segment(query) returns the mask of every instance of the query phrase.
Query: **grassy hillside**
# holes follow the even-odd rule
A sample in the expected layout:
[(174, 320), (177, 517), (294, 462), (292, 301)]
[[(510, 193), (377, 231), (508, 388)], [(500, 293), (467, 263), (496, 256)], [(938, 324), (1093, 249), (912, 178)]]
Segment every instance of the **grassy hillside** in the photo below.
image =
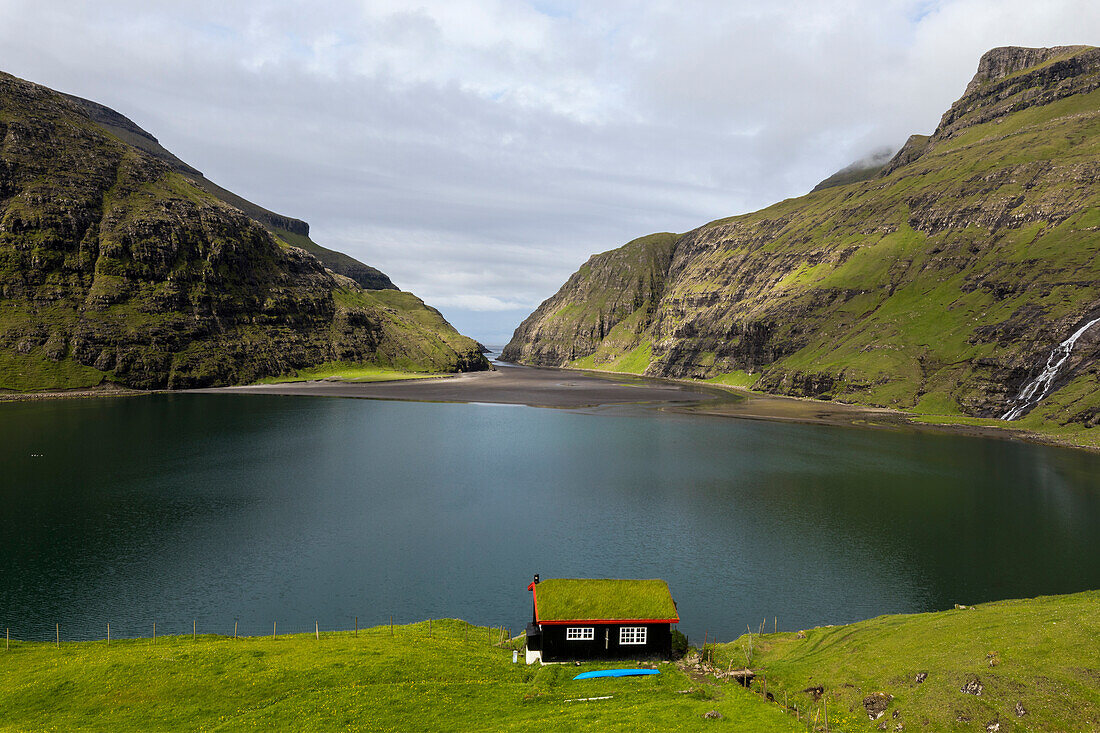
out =
[[(588, 667), (561, 666), (531, 667), (512, 663), (511, 646), (490, 644), (500, 639), (500, 632), (450, 619), (428, 623), (389, 627), (347, 632), (237, 639), (204, 635), (133, 640), (52, 644), (15, 642), (7, 653), (0, 649), (0, 679), (5, 701), (0, 730), (352, 730), (433, 731), (662, 730), (799, 731), (796, 721), (735, 685), (715, 686), (691, 680), (671, 664), (660, 665), (661, 673), (650, 677), (575, 681), (571, 678)], [(715, 709), (725, 718), (714, 722), (702, 716)]]
[[(609, 276), (602, 270), (632, 265), (613, 253), (600, 254), (518, 329), (507, 352), (528, 363), (628, 371), (660, 376), (726, 381), (769, 392), (897, 408), (940, 419), (993, 418), (1005, 413), (1022, 386), (1042, 370), (1052, 349), (1100, 311), (1100, 51), (1087, 47), (1051, 49), (998, 49), (984, 56), (977, 76), (931, 137), (914, 136), (877, 178), (828, 188), (748, 214), (712, 222), (676, 239), (657, 306), (601, 322), (604, 340), (570, 339), (595, 323), (565, 323), (561, 312), (592, 313), (592, 304), (617, 299), (616, 282), (633, 280), (644, 267)], [(1100, 329), (1083, 336), (1055, 382), (1055, 391), (1020, 422), (1020, 427), (1068, 434), (1081, 441), (1100, 418)]]
[[(848, 625), (760, 635), (749, 636), (694, 652), (681, 664), (661, 664), (659, 676), (578, 681), (571, 678), (584, 670), (628, 665), (512, 665), (511, 649), (522, 649), (522, 639), (502, 642), (503, 632), (452, 620), (372, 629), (272, 637), (234, 638), (208, 635), (69, 643), (14, 642), (0, 654), (0, 680), (6, 699), (0, 730), (348, 729), (353, 730), (665, 730), (790, 731), (823, 730), (826, 706), (831, 731), (1088, 731), (1100, 727), (1100, 663), (1093, 640), (1100, 637), (1100, 591), (1000, 602), (934, 613), (885, 616)], [(745, 665), (747, 658), (757, 677), (747, 691), (722, 674)], [(723, 719), (704, 719), (708, 711), (719, 711)]]
[[(848, 732), (882, 730), (975, 731), (1094, 731), (1100, 727), (1100, 591), (999, 602), (935, 613), (885, 616), (848, 625), (818, 628), (799, 633), (791, 632), (753, 636), (752, 666), (766, 676), (767, 693), (813, 717), (828, 703), (831, 728)], [(745, 665), (748, 636), (718, 647), (714, 654), (716, 666)], [(765, 682), (758, 677), (753, 687), (759, 692)]]
[[(343, 253), (323, 247), (312, 240), (309, 235), (307, 225), (304, 232), (299, 229), (294, 231), (269, 224), (271, 231), (279, 240), (302, 249), (317, 257), (327, 268), (338, 274), (348, 277), (356, 282), (363, 289), (373, 290), (396, 289), (396, 287), (384, 273)], [(263, 217), (276, 224), (281, 222), (280, 218)], [(242, 209), (255, 218), (263, 214), (253, 215), (246, 209)], [(263, 223), (263, 219), (258, 219)]]
[(96, 125), (113, 137), (157, 159), (217, 199), (238, 209), (262, 225), (283, 242), (303, 249), (316, 257), (330, 270), (355, 280), (363, 289), (395, 289), (394, 285), (384, 273), (343, 253), (325, 248), (313, 241), (309, 234), (309, 226), (306, 222), (270, 211), (210, 181), (200, 171), (184, 162), (162, 146), (154, 136), (120, 113), (96, 102), (71, 95), (64, 95), (66, 99), (78, 106)]
[(25, 391), (84, 388), (111, 382), (135, 388), (181, 388), (249, 382), (334, 362), (412, 371), (448, 371), (488, 368), (474, 341), (458, 334), (439, 314), (408, 293), (363, 290), (356, 281), (330, 272), (313, 256), (274, 237), (268, 228), (195, 183), (195, 174), (177, 170), (163, 160), (119, 136), (143, 137), (118, 125), (108, 129), (86, 112), (86, 103), (0, 73), (0, 391)]
[(679, 236), (671, 233), (658, 233), (634, 240), (615, 250), (594, 256), (574, 274), (557, 294), (543, 303), (516, 331), (517, 336), (503, 349), (502, 358), (507, 361), (563, 364), (585, 356), (598, 349), (611, 360), (630, 353), (640, 345), (641, 332), (652, 319), (665, 287), (665, 278), (672, 259), (673, 248)]

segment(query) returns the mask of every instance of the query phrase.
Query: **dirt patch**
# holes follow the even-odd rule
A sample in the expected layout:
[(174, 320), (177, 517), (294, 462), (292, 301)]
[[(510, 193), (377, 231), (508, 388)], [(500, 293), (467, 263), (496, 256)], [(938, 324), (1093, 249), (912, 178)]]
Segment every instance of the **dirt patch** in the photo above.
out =
[(862, 704), (870, 720), (874, 721), (883, 717), (892, 699), (892, 696), (882, 692), (878, 692), (865, 697)]
[(961, 692), (977, 696), (981, 695), (984, 688), (980, 680), (977, 676), (971, 676), (960, 690)]

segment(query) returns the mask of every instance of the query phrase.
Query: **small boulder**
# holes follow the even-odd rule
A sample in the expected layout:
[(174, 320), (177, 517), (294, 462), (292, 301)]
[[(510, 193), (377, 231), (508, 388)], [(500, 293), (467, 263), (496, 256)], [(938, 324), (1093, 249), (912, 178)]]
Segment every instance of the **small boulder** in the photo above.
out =
[(1022, 717), (1026, 715), (1028, 711), (1025, 708), (1022, 703), (1022, 701), (1018, 701), (1015, 706), (1015, 713), (1017, 717)]
[(982, 694), (983, 686), (980, 680), (977, 676), (971, 676), (967, 681), (965, 685), (961, 688), (961, 692), (972, 695), (979, 696)]
[(879, 692), (864, 697), (863, 706), (871, 721), (877, 720), (883, 716), (889, 704), (889, 698), (885, 693)]
[(928, 672), (920, 672), (915, 675), (915, 683), (920, 684), (926, 680), (928, 676)]
[(1000, 730), (1000, 724), (998, 720), (993, 720), (986, 725), (985, 730), (989, 733), (995, 733)]
[(709, 720), (718, 720), (723, 719), (724, 716), (719, 712), (715, 710), (711, 710), (704, 714), (703, 717)]
[(798, 639), (805, 639), (806, 635), (805, 631), (800, 630), (796, 635), (797, 640)]

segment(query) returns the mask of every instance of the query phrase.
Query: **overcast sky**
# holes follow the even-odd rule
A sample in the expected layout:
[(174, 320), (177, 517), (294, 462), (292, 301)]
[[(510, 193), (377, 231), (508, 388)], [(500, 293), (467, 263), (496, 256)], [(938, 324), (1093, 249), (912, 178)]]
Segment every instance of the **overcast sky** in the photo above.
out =
[(997, 45), (1100, 44), (1100, 4), (1093, 0), (656, 1), (478, 0), (275, 2), (180, 0), (0, 0), (0, 70), (108, 105), (128, 116), (212, 180), (267, 208), (310, 221), (314, 240), (374, 265), (439, 309), (463, 332), (487, 343), (504, 343), (515, 326), (591, 255), (653, 231), (686, 231), (706, 222), (804, 193), (823, 177), (881, 145), (899, 146), (911, 132), (929, 133), (972, 76), (981, 53)]

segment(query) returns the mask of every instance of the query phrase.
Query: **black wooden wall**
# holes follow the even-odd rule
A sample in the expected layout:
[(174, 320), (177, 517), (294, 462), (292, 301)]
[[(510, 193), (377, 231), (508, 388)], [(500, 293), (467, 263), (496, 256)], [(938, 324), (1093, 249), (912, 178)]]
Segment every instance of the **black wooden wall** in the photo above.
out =
[[(621, 659), (669, 659), (671, 655), (671, 624), (577, 624), (577, 626), (591, 626), (595, 629), (593, 641), (578, 641), (566, 640), (566, 625), (543, 625), (541, 637), (542, 659), (547, 662), (598, 659), (614, 660)], [(648, 629), (646, 645), (619, 645), (619, 630), (621, 626), (644, 626)]]

